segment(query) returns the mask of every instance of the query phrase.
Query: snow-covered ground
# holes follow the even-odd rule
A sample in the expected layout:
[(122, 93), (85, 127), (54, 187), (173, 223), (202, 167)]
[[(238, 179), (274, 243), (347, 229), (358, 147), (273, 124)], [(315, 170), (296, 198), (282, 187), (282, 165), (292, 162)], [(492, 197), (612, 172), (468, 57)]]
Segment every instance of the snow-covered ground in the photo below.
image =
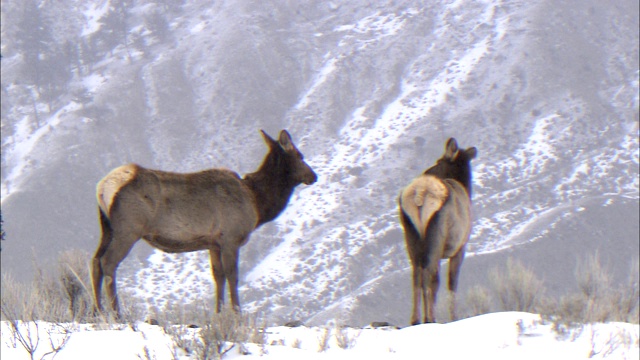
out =
[[(520, 312), (503, 312), (487, 314), (446, 324), (425, 324), (401, 329), (391, 328), (365, 328), (361, 329), (329, 327), (267, 327), (266, 345), (248, 343), (243, 347), (245, 354), (239, 353), (240, 346), (236, 346), (224, 355), (225, 359), (355, 359), (533, 359), (640, 359), (639, 344), (640, 329), (638, 325), (623, 323), (592, 324), (583, 326), (565, 334), (559, 334), (550, 323), (542, 321), (539, 315)], [(135, 326), (114, 326), (110, 329), (97, 330), (94, 325), (72, 325), (73, 331), (65, 346), (56, 356), (57, 360), (98, 359), (196, 359), (195, 355), (189, 355), (180, 349), (176, 350), (172, 339), (161, 327), (140, 323)], [(13, 338), (6, 322), (2, 322), (2, 359), (30, 359), (29, 355), (19, 343)], [(39, 358), (50, 349), (49, 333), (56, 334), (56, 326), (51, 333), (52, 324), (40, 323), (39, 328), (41, 337), (38, 349), (34, 358)], [(325, 331), (329, 331), (329, 340), (324, 350), (320, 350)], [(58, 345), (61, 335), (53, 335), (53, 345)], [(341, 336), (343, 346), (339, 346), (338, 340)]]

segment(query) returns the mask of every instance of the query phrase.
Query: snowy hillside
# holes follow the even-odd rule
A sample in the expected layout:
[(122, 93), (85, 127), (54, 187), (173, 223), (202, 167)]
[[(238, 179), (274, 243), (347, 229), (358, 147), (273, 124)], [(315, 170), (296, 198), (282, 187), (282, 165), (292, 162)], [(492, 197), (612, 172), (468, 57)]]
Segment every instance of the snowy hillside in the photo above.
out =
[[(488, 314), (447, 324), (426, 324), (402, 329), (366, 327), (362, 329), (346, 328), (270, 327), (266, 329), (265, 345), (247, 343), (244, 347), (245, 354), (239, 354), (240, 345), (226, 344), (226, 348), (232, 348), (222, 359), (345, 359), (364, 358), (387, 359), (416, 359), (425, 357), (461, 359), (478, 358), (505, 359), (539, 359), (543, 358), (584, 359), (638, 359), (638, 325), (616, 323), (588, 325), (565, 336), (552, 330), (552, 325), (541, 321), (539, 315), (511, 312)], [(141, 323), (134, 328), (94, 329), (89, 325), (75, 325), (77, 329), (70, 335), (66, 344), (56, 356), (59, 360), (94, 359), (196, 359), (196, 354), (186, 354), (161, 327)], [(12, 342), (6, 322), (2, 322), (2, 354), (16, 360), (29, 359), (28, 353), (18, 343)], [(54, 344), (59, 345), (63, 337), (49, 323), (40, 323), (43, 343), (36, 355), (49, 351), (46, 329), (53, 328)], [(327, 329), (329, 336), (323, 350), (322, 340)], [(201, 329), (189, 329), (193, 334)], [(118, 346), (105, 346), (105, 344), (118, 344)]]
[[(8, 239), (2, 246), (2, 269), (29, 280), (34, 253), (42, 266), (50, 266), (60, 251), (76, 248), (94, 252), (99, 236), (94, 190), (96, 182), (112, 168), (130, 162), (170, 171), (194, 171), (210, 167), (228, 167), (242, 174), (255, 170), (266, 151), (257, 129), (273, 134), (285, 127), (319, 177), (317, 184), (299, 187), (283, 215), (257, 231), (241, 253), (241, 301), (248, 311), (267, 312), (277, 320), (299, 319), (319, 323), (338, 317), (358, 326), (377, 319), (402, 324), (408, 320), (409, 266), (397, 217), (396, 197), (402, 187), (441, 156), (445, 139), (454, 135), (462, 147), (477, 146), (480, 155), (474, 160), (473, 231), (462, 272), (461, 291), (487, 275), (473, 265), (539, 242), (572, 254), (555, 263), (543, 261), (530, 264), (553, 275), (544, 280), (561, 291), (571, 286), (555, 265), (572, 269), (577, 253), (598, 252), (622, 274), (638, 251), (639, 143), (638, 2), (629, 1), (446, 1), (425, 5), (419, 1), (283, 2), (240, 1), (212, 4), (208, 1), (119, 1), (115, 0), (37, 2), (5, 1), (2, 10), (2, 211)], [(140, 245), (121, 267), (119, 287), (131, 289), (151, 305), (162, 306), (165, 299), (211, 298), (213, 290), (207, 253), (167, 255)], [(555, 254), (536, 250), (544, 260)]]

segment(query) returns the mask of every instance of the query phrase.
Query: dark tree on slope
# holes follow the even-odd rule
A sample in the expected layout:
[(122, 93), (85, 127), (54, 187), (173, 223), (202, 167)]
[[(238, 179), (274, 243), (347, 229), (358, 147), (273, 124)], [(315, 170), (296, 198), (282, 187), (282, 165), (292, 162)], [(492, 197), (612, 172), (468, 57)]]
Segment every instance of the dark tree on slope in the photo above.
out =
[(99, 60), (99, 56), (96, 52), (95, 45), (95, 41), (92, 39), (86, 40), (88, 39), (84, 38), (80, 40), (79, 51), (79, 61), (82, 66), (80, 69), (80, 73), (84, 75), (91, 73), (93, 69), (93, 65)]
[[(6, 234), (3, 228), (3, 224), (2, 213), (0, 209), (0, 240), (4, 241), (5, 239)], [(1, 245), (0, 247), (0, 252), (1, 250)]]
[(182, 5), (183, 6), (185, 1), (183, 0), (157, 0), (156, 3), (157, 4), (162, 7), (163, 11), (167, 12), (176, 13), (181, 13), (182, 9)]
[(153, 35), (159, 42), (163, 42), (168, 39), (171, 34), (169, 24), (164, 14), (156, 10), (147, 15), (144, 20), (145, 26)]
[[(65, 72), (71, 77), (75, 71), (77, 75), (81, 75), (81, 69), (82, 65), (80, 59), (80, 53), (79, 46), (75, 43), (67, 40), (63, 46), (63, 51), (66, 62), (65, 61), (66, 68)], [(67, 83), (65, 80), (65, 84)]]
[(53, 27), (50, 19), (43, 15), (43, 11), (34, 0), (30, 0), (25, 3), (22, 14), (17, 23), (16, 38), (15, 44), (16, 50), (23, 56), (23, 66), (21, 70), (21, 77), (25, 83), (35, 86), (39, 99), (32, 99), (36, 125), (40, 127), (39, 116), (35, 102), (43, 100), (47, 102), (50, 112), (52, 108), (52, 101), (65, 89), (67, 82), (70, 78), (70, 73), (68, 65), (69, 57), (65, 52), (65, 47), (56, 43), (52, 35)]
[[(46, 56), (47, 52), (45, 44), (52, 40), (47, 21), (41, 15), (39, 8), (34, 0), (26, 1), (21, 18), (18, 22), (16, 34), (16, 50), (22, 54), (24, 65), (21, 72), (21, 77), (26, 83), (34, 85), (38, 93), (41, 94), (41, 78), (44, 71), (41, 59)], [(35, 120), (38, 127), (40, 126), (38, 113), (36, 104), (36, 99), (32, 99)]]
[(114, 48), (120, 45), (124, 45), (129, 59), (130, 61), (131, 57), (128, 40), (129, 27), (128, 29), (129, 15), (129, 11), (132, 5), (130, 1), (124, 0), (117, 0), (115, 1), (111, 1), (111, 5), (107, 14), (100, 20), (101, 28), (99, 32), (95, 35), (99, 43), (105, 48), (100, 50), (108, 51), (112, 56)]

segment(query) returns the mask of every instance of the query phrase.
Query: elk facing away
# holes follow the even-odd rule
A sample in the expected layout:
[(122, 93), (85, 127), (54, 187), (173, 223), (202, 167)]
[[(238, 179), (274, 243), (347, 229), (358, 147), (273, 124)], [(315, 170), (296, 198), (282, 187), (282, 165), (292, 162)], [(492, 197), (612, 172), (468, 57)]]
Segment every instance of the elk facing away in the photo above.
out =
[(277, 142), (262, 131), (263, 138), (270, 149), (258, 171), (241, 178), (237, 173), (224, 169), (211, 169), (195, 173), (181, 174), (146, 169), (134, 164), (125, 165), (113, 170), (97, 184), (97, 195), (102, 233), (101, 241), (92, 261), (92, 278), (96, 310), (102, 311), (100, 299), (103, 279), (106, 286), (107, 297), (113, 310), (119, 314), (116, 286), (116, 269), (139, 239), (144, 239), (151, 245), (166, 252), (175, 253), (209, 250), (213, 275), (216, 285), (216, 309), (220, 313), (224, 298), (225, 284), (228, 280), (232, 306), (236, 311), (240, 310), (238, 294), (238, 264), (239, 248), (247, 242), (251, 232), (259, 226), (276, 218), (285, 208), (295, 187), (300, 184), (313, 184), (317, 179), (316, 173), (303, 161), (303, 156), (294, 145), (288, 132), (282, 129)]
[(440, 259), (449, 259), (449, 276), (448, 287), (453, 296), (450, 306), (450, 317), (455, 318), (455, 294), (460, 269), (465, 253), (465, 247), (469, 237), (471, 225), (470, 206), (472, 176), (470, 162), (477, 154), (477, 148), (459, 149), (456, 140), (452, 138), (447, 141), (444, 155), (430, 168), (404, 188), (399, 198), (400, 218), (404, 231), (406, 244), (413, 271), (413, 310), (410, 321), (413, 325), (420, 323), (420, 303), (422, 298), (424, 306), (424, 322), (435, 322), (434, 310), (439, 281)]

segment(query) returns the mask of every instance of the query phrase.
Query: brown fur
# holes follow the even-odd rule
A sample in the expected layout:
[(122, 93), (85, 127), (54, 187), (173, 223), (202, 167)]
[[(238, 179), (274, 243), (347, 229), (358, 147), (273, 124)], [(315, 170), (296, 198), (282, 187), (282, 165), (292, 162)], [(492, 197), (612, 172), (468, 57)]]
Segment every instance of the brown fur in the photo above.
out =
[[(413, 270), (413, 308), (411, 319), (412, 324), (420, 324), (420, 302), (424, 304), (424, 322), (435, 322), (434, 310), (439, 281), (440, 259), (449, 259), (449, 289), (454, 297), (457, 286), (457, 281), (471, 227), (470, 203), (471, 185), (471, 171), (470, 162), (476, 155), (477, 151), (474, 147), (464, 150), (458, 149), (455, 139), (451, 138), (447, 142), (444, 155), (434, 165), (413, 181), (402, 191), (399, 201), (401, 223), (404, 229), (406, 246)], [(450, 309), (450, 317), (455, 317), (455, 297)]]
[(251, 232), (260, 225), (272, 220), (284, 210), (295, 187), (301, 183), (312, 184), (317, 180), (315, 173), (303, 160), (301, 154), (293, 144), (289, 134), (283, 129), (277, 142), (262, 131), (263, 137), (269, 148), (269, 152), (258, 171), (247, 175), (243, 180), (237, 173), (224, 169), (211, 169), (195, 173), (184, 174), (152, 170), (133, 164), (125, 165), (113, 170), (97, 184), (97, 194), (102, 232), (101, 242), (94, 256), (92, 267), (95, 308), (102, 311), (100, 300), (103, 279), (107, 287), (107, 294), (111, 307), (118, 313), (115, 273), (119, 264), (127, 255), (134, 244), (141, 238), (153, 246), (166, 252), (176, 253), (203, 250), (209, 250), (213, 274), (216, 285), (217, 311), (219, 312), (224, 301), (224, 287), (228, 279), (232, 305), (238, 312), (240, 308), (238, 296), (238, 264), (239, 248), (247, 242)]

